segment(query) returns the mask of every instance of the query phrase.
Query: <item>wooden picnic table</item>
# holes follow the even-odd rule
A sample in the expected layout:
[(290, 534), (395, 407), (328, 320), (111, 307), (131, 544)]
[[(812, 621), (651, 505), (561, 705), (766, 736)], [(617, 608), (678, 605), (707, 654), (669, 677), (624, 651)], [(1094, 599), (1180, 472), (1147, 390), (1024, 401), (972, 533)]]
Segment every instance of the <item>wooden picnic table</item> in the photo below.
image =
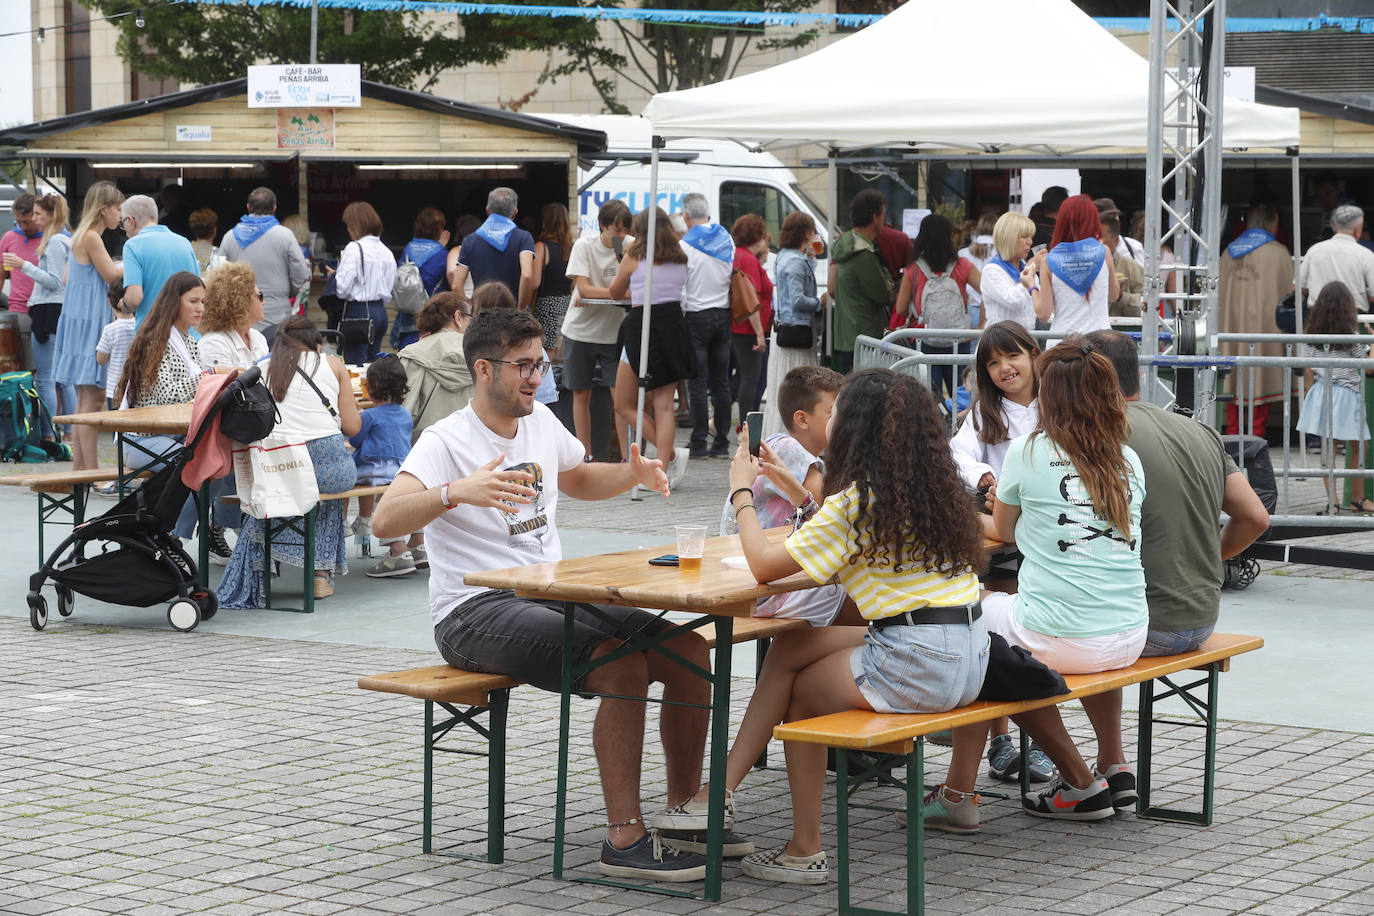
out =
[(185, 435), (189, 429), (193, 404), (189, 403), (113, 410), (66, 415), (54, 418), (54, 423), (89, 426), (99, 431), (143, 435), (163, 434), (168, 435)]
[[(625, 634), (627, 642), (645, 651), (680, 634), (682, 629), (715, 625), (717, 646), (731, 646), (731, 618), (752, 616), (759, 598), (818, 587), (803, 571), (771, 583), (759, 584), (745, 565), (726, 565), (725, 558), (744, 556), (738, 535), (707, 538), (700, 571), (649, 565), (649, 559), (677, 552), (673, 544), (492, 571), (467, 573), (465, 583), (495, 589), (509, 589), (519, 597), (563, 603), (566, 645), (572, 644), (573, 605), (606, 604), (699, 614), (700, 618), (658, 634)], [(703, 673), (712, 684), (709, 774), (710, 793), (704, 898), (713, 902), (721, 898), (725, 768), (728, 749), (731, 651), (716, 651), (714, 670)], [(596, 660), (575, 667), (570, 654), (563, 654), (558, 772), (555, 818), (554, 877), (562, 878), (564, 845), (572, 683), (600, 665)], [(790, 526), (766, 531), (769, 541), (780, 542), (791, 532)], [(637, 886), (597, 878), (579, 877), (575, 880), (618, 886)], [(677, 891), (642, 885), (643, 890), (681, 894)], [(988, 539), (985, 543), (992, 550), (1006, 545)]]

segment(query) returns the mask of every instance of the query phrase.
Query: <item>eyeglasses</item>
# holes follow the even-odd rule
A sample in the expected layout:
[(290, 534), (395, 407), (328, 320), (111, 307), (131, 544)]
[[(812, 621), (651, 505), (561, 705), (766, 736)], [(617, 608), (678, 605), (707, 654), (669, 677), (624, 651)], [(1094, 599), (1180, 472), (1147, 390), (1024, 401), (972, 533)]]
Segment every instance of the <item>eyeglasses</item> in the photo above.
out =
[(522, 379), (530, 380), (536, 372), (541, 376), (546, 375), (552, 365), (548, 360), (530, 361), (514, 361), (486, 358), (488, 362), (516, 366)]

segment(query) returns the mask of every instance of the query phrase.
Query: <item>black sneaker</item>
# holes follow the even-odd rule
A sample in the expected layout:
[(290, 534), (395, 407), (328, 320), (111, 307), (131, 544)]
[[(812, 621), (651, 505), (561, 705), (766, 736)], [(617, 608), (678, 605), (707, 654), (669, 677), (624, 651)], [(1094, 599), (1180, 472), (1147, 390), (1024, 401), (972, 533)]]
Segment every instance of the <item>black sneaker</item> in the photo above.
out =
[(1115, 813), (1111, 792), (1106, 781), (1102, 779), (1095, 779), (1086, 789), (1076, 789), (1061, 778), (1045, 789), (1023, 795), (1023, 809), (1030, 814), (1042, 818), (1087, 821), (1112, 818)]
[(208, 542), (209, 552), (212, 565), (226, 565), (227, 561), (232, 556), (232, 551), (227, 542), (223, 526), (211, 524)]
[(680, 882), (704, 880), (706, 868), (705, 857), (695, 853), (681, 851), (669, 843), (664, 842), (656, 831), (652, 831), (635, 843), (624, 849), (617, 849), (608, 841), (603, 841), (599, 870), (607, 876), (623, 878), (638, 878), (670, 882)]
[[(707, 851), (707, 832), (665, 830), (660, 833), (664, 840), (680, 850), (705, 855)], [(738, 858), (754, 853), (756, 848), (754, 842), (730, 830), (726, 830), (723, 837), (722, 854), (723, 858)]]
[(710, 458), (729, 458), (732, 454), (730, 447), (727, 443), (726, 445), (718, 445), (712, 446), (708, 453)]
[(689, 454), (692, 459), (705, 459), (710, 457), (710, 452), (705, 446), (691, 446)]
[(1118, 764), (1108, 767), (1106, 774), (1094, 768), (1093, 774), (1096, 778), (1105, 779), (1111, 792), (1113, 807), (1119, 810), (1127, 810), (1134, 807), (1137, 801), (1137, 784), (1135, 776), (1127, 764)]

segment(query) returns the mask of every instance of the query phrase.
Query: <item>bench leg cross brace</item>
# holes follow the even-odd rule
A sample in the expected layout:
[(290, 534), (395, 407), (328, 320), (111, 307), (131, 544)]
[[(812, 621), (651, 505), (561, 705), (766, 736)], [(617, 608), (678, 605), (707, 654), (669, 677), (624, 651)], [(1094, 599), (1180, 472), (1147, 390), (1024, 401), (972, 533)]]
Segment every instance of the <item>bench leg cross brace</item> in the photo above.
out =
[[(1155, 680), (1140, 683), (1138, 738), (1139, 773), (1137, 811), (1138, 817), (1209, 826), (1213, 819), (1217, 734), (1217, 715), (1216, 711), (1219, 665), (1215, 663), (1206, 666), (1206, 676), (1188, 684), (1175, 684), (1168, 676), (1156, 679), (1167, 689), (1160, 693), (1155, 692)], [(1153, 725), (1157, 722), (1205, 728), (1204, 784), (1201, 812), (1162, 808), (1151, 804), (1152, 747)], [(1182, 722), (1154, 717), (1154, 703), (1176, 696), (1184, 701), (1202, 722)], [(1205, 699), (1193, 692), (1205, 686)]]
[(843, 916), (900, 916), (903, 912), (912, 916), (924, 916), (924, 763), (924, 737), (916, 737), (912, 751), (905, 755), (907, 778), (905, 783), (907, 856), (906, 911), (880, 910), (853, 905), (850, 896), (849, 798), (851, 783), (849, 772), (849, 750), (835, 747), (836, 764), (838, 912)]
[[(49, 523), (53, 517), (63, 513), (70, 516), (70, 525), (73, 529), (83, 523), (88, 495), (89, 484), (75, 484), (68, 495), (59, 495), (37, 491), (38, 523), (38, 563), (41, 568), (47, 560), (44, 533), (45, 525)], [(52, 524), (67, 524), (58, 520)]]
[[(572, 685), (595, 669), (632, 653), (654, 651), (711, 682), (712, 696), (710, 735), (709, 804), (705, 885), (702, 895), (660, 885), (644, 885), (580, 875), (572, 879), (580, 882), (624, 888), (671, 896), (720, 901), (724, 866), (721, 853), (724, 835), (725, 766), (729, 727), (728, 721), (732, 647), (732, 620), (727, 617), (705, 617), (652, 634), (618, 632), (625, 641), (619, 648), (587, 663), (574, 666), (572, 655), (566, 648), (574, 644), (574, 609), (578, 606), (614, 625), (595, 605), (563, 602), (565, 650), (562, 654), (559, 751), (555, 817), (553, 877), (563, 879)], [(685, 631), (714, 624), (717, 650), (712, 671), (702, 671), (661, 644)]]
[[(504, 858), (506, 735), (506, 723), (510, 688), (489, 691), (487, 706), (472, 706), (464, 710), (442, 701), (437, 702), (451, 717), (436, 724), (434, 718), (435, 701), (425, 700), (422, 849), (424, 853), (501, 864)], [(487, 757), (488, 816), (487, 821), (487, 850), (485, 856), (457, 851), (455, 846), (436, 851), (433, 847), (433, 756), (435, 751)], [(439, 746), (450, 731), (460, 723), (487, 741), (487, 751)], [(478, 718), (485, 712), (488, 724), (483, 726)]]
[[(314, 613), (315, 548), (318, 504), (304, 516), (263, 519), (263, 585), (265, 609), (298, 613)], [(272, 543), (274, 538), (288, 533), (299, 534), (303, 540), (303, 608), (272, 607)]]

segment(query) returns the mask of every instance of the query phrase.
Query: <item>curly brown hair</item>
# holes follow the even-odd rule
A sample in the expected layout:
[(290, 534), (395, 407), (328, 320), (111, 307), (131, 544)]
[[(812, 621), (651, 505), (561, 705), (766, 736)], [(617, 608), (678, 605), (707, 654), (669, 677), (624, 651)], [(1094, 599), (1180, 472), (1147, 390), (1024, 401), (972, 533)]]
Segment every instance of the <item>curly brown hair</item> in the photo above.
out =
[(1071, 461), (1086, 490), (1096, 514), (1110, 522), (1124, 537), (1130, 539), (1132, 472), (1123, 450), (1131, 434), (1125, 403), (1112, 362), (1096, 350), (1084, 337), (1074, 336), (1042, 353), (1037, 362), (1037, 374), (1040, 380), (1039, 423), (1031, 438), (1044, 433), (1062, 455)]
[(827, 498), (855, 485), (859, 502), (854, 525), (856, 550), (849, 558), (849, 564), (867, 563), (900, 572), (910, 568), (922, 568), (949, 575), (982, 570), (986, 563), (981, 528), (970, 500), (950, 498), (963, 490), (949, 447), (947, 434), (931, 391), (914, 379), (885, 369), (868, 369), (847, 377), (836, 402), (828, 448), (824, 490)]
[(257, 284), (252, 266), (242, 261), (223, 263), (208, 275), (204, 313), (198, 327), (201, 334), (236, 330), (248, 317)]

